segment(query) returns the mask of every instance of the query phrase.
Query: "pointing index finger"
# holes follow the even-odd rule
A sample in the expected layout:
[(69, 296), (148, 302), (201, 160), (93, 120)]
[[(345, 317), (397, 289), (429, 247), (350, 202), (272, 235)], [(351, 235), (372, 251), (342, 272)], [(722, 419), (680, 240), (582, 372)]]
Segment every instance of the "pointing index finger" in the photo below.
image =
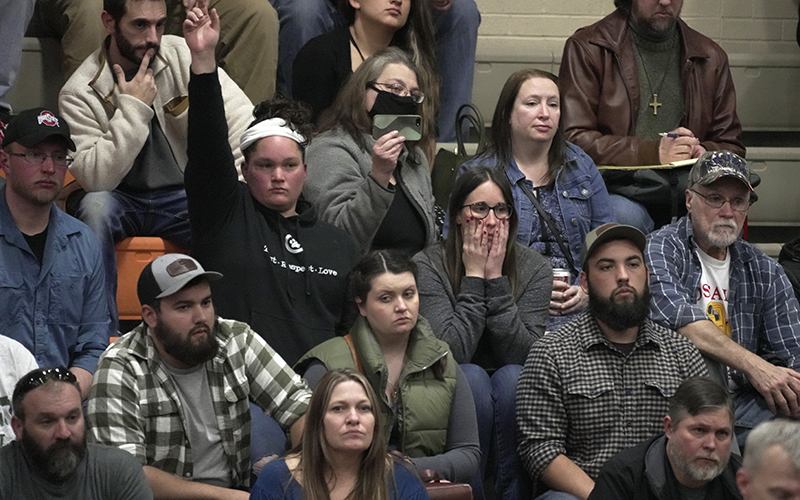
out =
[(137, 74), (142, 75), (146, 73), (149, 67), (149, 65), (154, 53), (154, 49), (148, 49), (143, 57)]

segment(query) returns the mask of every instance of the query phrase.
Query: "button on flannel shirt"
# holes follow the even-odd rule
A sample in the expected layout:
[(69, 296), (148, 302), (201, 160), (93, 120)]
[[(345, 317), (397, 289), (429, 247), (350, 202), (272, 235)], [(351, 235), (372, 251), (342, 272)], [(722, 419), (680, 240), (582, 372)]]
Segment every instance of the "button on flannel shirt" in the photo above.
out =
[(659, 326), (647, 318), (640, 329), (633, 351), (626, 357), (606, 339), (588, 311), (534, 342), (520, 376), (517, 391), (518, 452), (530, 476), (537, 482), (546, 467), (559, 455), (563, 454), (594, 479), (605, 462), (613, 455), (661, 432), (663, 417), (667, 414), (668, 401), (683, 380), (692, 376), (708, 376), (707, 368), (699, 352), (690, 341), (676, 333)]
[[(89, 441), (114, 446), (129, 452), (142, 464), (151, 466), (186, 479), (191, 479), (193, 472), (192, 450), (183, 426), (184, 411), (174, 386), (166, 372), (143, 323), (110, 346), (100, 359), (94, 377), (88, 404)], [(306, 410), (311, 393), (306, 384), (264, 340), (244, 323), (219, 318), (219, 327), (215, 332), (220, 347), (216, 356), (206, 363), (206, 370), (224, 451), (227, 457), (234, 487), (247, 487), (250, 476), (250, 422), (249, 397), (287, 430)]]
[[(800, 316), (799, 307), (791, 285), (781, 265), (747, 242), (738, 239), (730, 248), (731, 258), (728, 298), (728, 317), (731, 326), (732, 340), (749, 351), (757, 354), (772, 353), (779, 355), (793, 370), (800, 371)], [(709, 319), (698, 300), (702, 270), (693, 239), (690, 217), (686, 217), (649, 235), (645, 255), (650, 271), (650, 280), (652, 293), (651, 316), (654, 321), (668, 328), (677, 329), (694, 322)], [(732, 377), (739, 387), (749, 387), (744, 376), (732, 370)]]

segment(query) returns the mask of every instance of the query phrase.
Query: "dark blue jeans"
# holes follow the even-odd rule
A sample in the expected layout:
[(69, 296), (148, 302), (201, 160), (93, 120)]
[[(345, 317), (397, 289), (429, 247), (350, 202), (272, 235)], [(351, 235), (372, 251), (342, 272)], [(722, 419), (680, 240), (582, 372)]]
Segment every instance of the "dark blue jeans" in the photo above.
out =
[(116, 293), (117, 287), (117, 270), (115, 245), (126, 238), (136, 236), (152, 236), (164, 238), (180, 246), (189, 249), (190, 229), (185, 189), (181, 188), (166, 188), (134, 194), (118, 190), (87, 193), (81, 190), (70, 195), (67, 204), (67, 211), (89, 226), (97, 235), (100, 241), (111, 313), (113, 320), (117, 321)]
[(508, 365), (499, 369), (490, 377), (483, 368), (472, 364), (460, 365), (469, 382), (475, 403), (478, 420), (480, 445), (482, 454), (478, 477), (471, 481), (476, 500), (484, 499), (483, 482), (487, 468), (492, 471), (495, 479), (494, 498), (506, 500), (527, 500), (531, 498), (532, 484), (520, 462), (517, 453), (515, 413), (516, 409), (516, 386), (522, 367), (518, 365)]

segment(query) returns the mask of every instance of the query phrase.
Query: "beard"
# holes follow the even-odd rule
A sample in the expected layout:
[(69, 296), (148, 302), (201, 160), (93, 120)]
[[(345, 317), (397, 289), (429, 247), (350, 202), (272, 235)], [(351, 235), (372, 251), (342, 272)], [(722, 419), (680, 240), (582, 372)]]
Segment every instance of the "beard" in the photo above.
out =
[(63, 187), (63, 183), (59, 185), (55, 178), (51, 178), (47, 180), (56, 183), (56, 189), (48, 191), (43, 190), (37, 191), (35, 187), (31, 186), (21, 185), (13, 180), (7, 180), (7, 188), (20, 198), (34, 206), (38, 206), (42, 207), (51, 205), (58, 195)]
[(84, 433), (79, 441), (75, 441), (68, 439), (57, 441), (45, 449), (23, 429), (20, 445), (30, 465), (37, 473), (48, 481), (54, 483), (63, 483), (72, 475), (83, 460), (86, 454), (86, 442)]
[[(170, 327), (160, 320), (153, 329), (153, 334), (161, 343), (165, 351), (176, 359), (190, 366), (197, 366), (211, 359), (217, 354), (219, 346), (214, 335), (218, 328), (218, 322), (216, 318), (211, 328), (204, 323), (197, 324), (185, 335)], [(191, 340), (196, 333), (206, 330), (205, 340), (198, 343)]]
[(712, 223), (707, 236), (708, 241), (714, 246), (720, 248), (726, 248), (733, 244), (738, 237), (739, 229), (734, 221), (730, 220), (723, 220)]
[[(721, 474), (727, 466), (729, 455), (724, 459), (715, 453), (703, 454), (698, 457), (690, 457), (683, 453), (672, 441), (668, 440), (666, 445), (668, 455), (673, 466), (678, 469), (686, 476), (696, 481), (703, 482), (707, 482), (712, 480)], [(708, 464), (704, 466), (694, 463), (694, 458), (703, 458), (715, 460), (716, 464)]]
[(663, 35), (673, 29), (677, 22), (677, 18), (681, 12), (677, 12), (675, 16), (667, 18), (645, 17), (640, 14), (636, 1), (633, 1), (631, 7), (631, 15), (634, 22), (639, 26), (651, 32), (656, 35)]
[(613, 330), (618, 331), (640, 326), (648, 316), (650, 311), (651, 293), (646, 282), (641, 295), (632, 287), (624, 286), (632, 292), (632, 300), (625, 299), (619, 300), (614, 298), (615, 293), (621, 288), (614, 289), (608, 298), (603, 297), (592, 288), (590, 279), (589, 284), (589, 310), (592, 315)]
[(153, 55), (150, 61), (151, 65), (159, 51), (161, 45), (157, 44), (147, 43), (139, 46), (135, 46), (122, 34), (118, 22), (115, 26), (115, 39), (117, 47), (121, 56), (138, 65), (140, 65), (144, 57), (136, 54), (136, 49), (144, 49), (144, 53), (151, 48), (154, 49)]

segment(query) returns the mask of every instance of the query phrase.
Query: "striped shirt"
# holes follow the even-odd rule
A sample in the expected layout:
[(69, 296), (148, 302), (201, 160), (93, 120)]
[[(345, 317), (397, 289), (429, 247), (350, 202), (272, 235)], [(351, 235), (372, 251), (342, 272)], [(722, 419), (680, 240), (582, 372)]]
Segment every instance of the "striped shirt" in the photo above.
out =
[[(146, 326), (142, 323), (109, 347), (101, 357), (95, 373), (88, 403), (89, 441), (117, 447), (129, 452), (143, 465), (151, 466), (188, 480), (192, 480), (194, 459), (184, 426), (184, 411), (177, 392), (156, 351)], [(223, 447), (232, 474), (231, 483), (235, 488), (247, 487), (250, 477), (250, 420), (249, 397), (287, 430), (306, 410), (311, 393), (306, 384), (264, 340), (244, 323), (219, 318), (219, 328), (214, 330), (220, 349), (214, 358), (206, 362), (206, 371)]]
[(537, 481), (547, 466), (559, 455), (565, 455), (592, 478), (596, 478), (602, 465), (613, 455), (661, 432), (663, 418), (667, 413), (669, 400), (683, 380), (692, 376), (707, 375), (707, 368), (699, 352), (690, 341), (676, 333), (659, 326), (648, 319), (641, 326), (632, 352), (627, 357), (606, 339), (588, 311), (533, 344), (519, 379), (517, 390), (518, 453), (531, 477)]
[[(728, 248), (731, 255), (730, 276), (727, 297), (732, 340), (749, 351), (759, 355), (770, 353), (777, 354), (794, 370), (800, 370), (800, 311), (791, 284), (780, 265), (751, 244), (739, 239)], [(651, 316), (657, 323), (676, 330), (696, 321), (709, 320), (698, 298), (702, 272), (700, 260), (695, 251), (696, 245), (693, 239), (690, 217), (686, 217), (649, 235), (645, 255), (650, 271), (650, 280), (652, 293)], [(744, 376), (732, 370), (731, 375), (739, 387), (747, 387)]]

